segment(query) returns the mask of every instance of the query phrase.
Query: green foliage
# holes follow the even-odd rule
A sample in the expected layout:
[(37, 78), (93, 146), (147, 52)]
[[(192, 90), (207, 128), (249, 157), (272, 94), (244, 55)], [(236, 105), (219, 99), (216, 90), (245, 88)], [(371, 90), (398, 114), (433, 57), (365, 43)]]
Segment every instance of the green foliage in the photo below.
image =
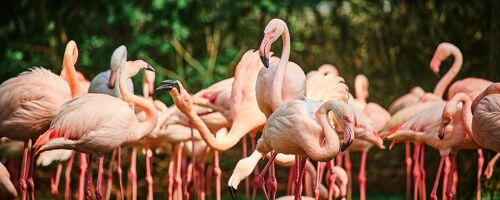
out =
[[(77, 69), (85, 74), (89, 79), (109, 67), (109, 61), (112, 51), (121, 44), (127, 45), (129, 60), (142, 59), (157, 67), (157, 81), (172, 78), (181, 80), (190, 92), (194, 92), (215, 82), (233, 75), (234, 68), (240, 57), (246, 50), (258, 48), (265, 24), (272, 18), (282, 18), (288, 23), (291, 34), (292, 49), (291, 60), (299, 64), (306, 72), (324, 63), (335, 64), (347, 82), (351, 84), (356, 74), (363, 73), (370, 79), (370, 100), (386, 106), (393, 100), (418, 84), (430, 92), (438, 79), (428, 69), (430, 59), (437, 45), (442, 42), (451, 42), (458, 46), (464, 55), (463, 68), (458, 78), (474, 76), (496, 81), (500, 79), (498, 68), (500, 56), (498, 48), (500, 33), (499, 1), (484, 0), (472, 1), (408, 1), (388, 0), (366, 1), (357, 0), (311, 1), (279, 1), (263, 0), (259, 1), (207, 0), (98, 1), (94, 2), (76, 1), (39, 1), (19, 0), (16, 4), (3, 3), (0, 21), (0, 83), (34, 66), (43, 66), (59, 73), (65, 44), (70, 40), (75, 40), (79, 49)], [(498, 190), (498, 176), (492, 181), (487, 182), (487, 191)], [(272, 49), (279, 55), (281, 47), (280, 40)], [(445, 71), (452, 61), (443, 64)]]

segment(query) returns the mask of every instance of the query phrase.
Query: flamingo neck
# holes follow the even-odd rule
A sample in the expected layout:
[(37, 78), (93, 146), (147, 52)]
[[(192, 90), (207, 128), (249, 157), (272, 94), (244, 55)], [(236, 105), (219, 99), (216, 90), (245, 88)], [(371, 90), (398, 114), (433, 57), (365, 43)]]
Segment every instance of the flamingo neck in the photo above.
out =
[[(322, 128), (324, 136), (325, 142), (323, 145), (323, 139), (319, 139), (319, 154), (326, 154), (330, 152), (338, 152), (340, 149), (340, 147), (338, 135), (334, 128), (335, 126), (331, 124), (328, 114), (331, 110), (333, 113), (333, 106), (331, 102), (332, 101), (328, 101), (324, 103), (320, 106), (320, 107), (316, 113), (316, 120)], [(334, 120), (335, 125), (339, 125), (337, 120)], [(313, 158), (313, 156), (309, 157)]]
[(461, 68), (463, 62), (463, 58), (461, 52), (457, 49), (459, 48), (454, 48), (452, 49), (451, 50), (451, 54), (454, 58), (454, 62), (452, 66), (445, 75), (441, 79), (436, 86), (433, 93), (442, 98), (444, 93), (446, 89), (450, 84), (459, 72)]
[(460, 102), (463, 104), (462, 107), (462, 119), (468, 135), (472, 133), (472, 113), (471, 109), (472, 101), (470, 97), (467, 94), (463, 93), (457, 93), (446, 105), (444, 111), (444, 113), (451, 115), (455, 114), (456, 111)]
[(83, 92), (80, 86), (77, 75), (75, 67), (76, 60), (74, 56), (73, 55), (73, 51), (77, 51), (76, 48), (76, 44), (75, 46), (68, 46), (70, 45), (69, 43), (64, 55), (63, 64), (63, 69), (61, 73), (65, 75), (65, 78), (69, 85), (72, 97), (73, 98), (80, 96)]
[(366, 104), (366, 99), (368, 95), (368, 84), (365, 79), (356, 78), (355, 83), (355, 95), (356, 101), (357, 101), (362, 104), (363, 104), (363, 108)]
[(246, 130), (245, 126), (240, 123), (233, 123), (233, 124), (229, 132), (224, 137), (220, 138), (216, 138), (211, 132), (206, 125), (198, 115), (193, 110), (189, 113), (185, 113), (191, 122), (194, 128), (195, 128), (199, 131), (200, 135), (205, 142), (212, 148), (218, 151), (225, 151), (237, 144), (240, 139), (250, 130)]
[(484, 91), (477, 96), (474, 100), (471, 107), (472, 111), (473, 113), (478, 103), (485, 97), (491, 94), (496, 94), (500, 93), (500, 83), (493, 83)]
[(138, 126), (136, 126), (136, 133), (130, 139), (130, 141), (135, 141), (147, 135), (155, 128), (157, 121), (158, 115), (154, 104), (150, 101), (144, 98), (142, 98), (133, 94), (129, 93), (126, 87), (126, 80), (132, 77), (127, 75), (126, 71), (123, 66), (119, 71), (118, 82), (119, 86), (119, 90), (121, 94), (121, 98), (126, 102), (139, 108), (143, 110), (146, 116), (145, 121), (140, 121), (137, 119)]
[(283, 97), (287, 92), (284, 87), (283, 89), (283, 84), (285, 77), (285, 73), (287, 65), (289, 60), (290, 50), (290, 38), (289, 31), (287, 25), (283, 22), (284, 30), (281, 36), (283, 41), (283, 48), (281, 57), (278, 65), (276, 69), (273, 81), (273, 94), (278, 95), (280, 95), (273, 100), (271, 100), (273, 103), (275, 108), (279, 107), (283, 102)]

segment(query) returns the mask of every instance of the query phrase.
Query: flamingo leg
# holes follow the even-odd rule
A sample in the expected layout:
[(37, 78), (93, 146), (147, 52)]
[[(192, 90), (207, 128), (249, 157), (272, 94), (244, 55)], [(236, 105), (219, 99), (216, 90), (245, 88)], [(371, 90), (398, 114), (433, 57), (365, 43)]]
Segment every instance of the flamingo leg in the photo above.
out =
[(260, 174), (256, 177), (256, 179), (258, 182), (258, 184), (262, 191), (264, 195), (266, 200), (269, 200), (269, 195), (268, 197), (265, 185), (264, 177), (267, 172), (268, 171), (270, 166), (273, 165), (275, 157), (276, 159), (277, 153), (276, 151), (272, 151), (272, 155), (271, 158), (262, 170)]
[(212, 178), (213, 166), (209, 165), (208, 166), (206, 172), (206, 195), (210, 197), (212, 196)]
[(27, 180), (28, 191), (30, 195), (31, 200), (33, 200), (35, 199), (34, 194), (35, 185), (33, 179), (34, 164), (34, 160), (35, 154), (34, 156), (35, 150), (35, 149), (32, 145), (32, 141), (30, 138), (29, 142), (30, 148), (31, 146), (29, 153), (29, 166)]
[(307, 159), (308, 158), (301, 158), (300, 162), (300, 171), (299, 176), (298, 183), (296, 187), (296, 189), (295, 200), (299, 200), (301, 199), (302, 189), (302, 184), (305, 173), (305, 166)]
[(310, 186), (312, 185), (312, 180), (311, 180), (312, 178), (309, 173), (305, 173), (304, 178), (303, 185), (304, 195), (307, 196), (312, 196), (312, 190)]
[(92, 199), (91, 192), (91, 180), (92, 174), (91, 170), (92, 154), (88, 154), (87, 168), (86, 173), (87, 173), (86, 188), (86, 192), (85, 194), (86, 200), (90, 200)]
[(350, 158), (350, 151), (348, 150), (346, 150), (344, 159), (344, 165), (348, 176), (347, 193), (347, 199), (352, 199), (352, 164)]
[(29, 141), (24, 141), (23, 157), (22, 161), (21, 168), (19, 183), (19, 189), (21, 193), (21, 196), (22, 200), (26, 200), (27, 196), (27, 186), (26, 179), (28, 167), (29, 145)]
[(106, 192), (105, 199), (108, 200), (110, 199), (111, 195), (112, 186), (113, 178), (113, 170), (114, 168), (117, 151), (113, 149), (110, 162), (108, 167), (107, 174), (107, 178), (108, 178), (106, 186)]
[[(451, 200), (453, 196), (452, 190), (453, 180), (453, 175), (450, 175), (448, 181), (447, 189), (446, 194), (447, 199), (449, 199)], [(450, 154), (451, 169), (450, 172), (454, 172), (456, 167), (456, 159), (455, 154)]]
[(499, 157), (500, 159), (500, 153), (498, 153), (489, 161), (484, 173), (487, 179), (491, 178), (495, 164), (498, 159)]
[(415, 161), (414, 163), (412, 172), (414, 180), (414, 200), (417, 200), (418, 196), (419, 187), (420, 179), (419, 161), (420, 161), (419, 157), (420, 149), (420, 144), (415, 144), (414, 155), (414, 156), (413, 160)]
[(128, 183), (130, 184), (126, 185), (131, 187), (127, 187), (127, 195), (132, 195), (127, 199), (137, 200), (137, 173), (136, 169), (137, 157), (137, 148), (135, 147), (133, 147), (131, 153), (131, 157), (130, 166), (128, 174)]
[(336, 175), (333, 171), (333, 169), (334, 165), (333, 160), (329, 162), (329, 169), (331, 169), (327, 172), (329, 172), (328, 178), (329, 182), (328, 196), (328, 200), (332, 200), (334, 190), (334, 186), (336, 177)]
[(275, 174), (275, 167), (273, 162), (270, 167), (270, 173), (268, 178), (267, 185), (269, 189), (269, 197), (270, 195), (272, 199), (275, 199), (277, 190), (277, 182)]
[(293, 189), (293, 185), (295, 177), (295, 169), (296, 165), (294, 164), (289, 170), (288, 181), (287, 186), (287, 190), (286, 194), (288, 195), (292, 194)]
[[(257, 165), (254, 169), (254, 178), (255, 176), (253, 183), (252, 200), (255, 200), (257, 189), (259, 184), (258, 183), (257, 177), (259, 174), (259, 169)], [(252, 151), (254, 151), (256, 148), (256, 137), (255, 133), (250, 133), (250, 139)]]
[(151, 157), (153, 156), (152, 152), (150, 148), (147, 148), (145, 157), (146, 167), (146, 175), (145, 179), (147, 183), (148, 187), (147, 200), (153, 200), (153, 179), (151, 173)]
[[(246, 136), (244, 136), (241, 138), (242, 144), (242, 157), (245, 158), (246, 158), (248, 154), (247, 149), (247, 141)], [(247, 200), (249, 199), (250, 193), (250, 181), (248, 177), (246, 178), (245, 179), (245, 195)]]
[(318, 161), (317, 164), (317, 170), (315, 186), (314, 192), (315, 198), (315, 200), (319, 200), (319, 185), (321, 182), (322, 177), (323, 173), (323, 163)]
[(169, 162), (168, 171), (168, 199), (173, 199), (173, 195), (172, 197), (173, 192), (174, 176), (174, 168), (176, 157), (175, 159), (177, 147), (174, 147), (174, 152), (170, 158)]
[(482, 170), (484, 162), (484, 159), (482, 149), (478, 149), (477, 151), (478, 157), (478, 163), (477, 180), (477, 185), (476, 187), (477, 191), (476, 195), (476, 199), (479, 200), (481, 199), (481, 180)]
[(62, 163), (59, 162), (57, 165), (56, 175), (55, 178), (53, 178), (51, 177), (50, 183), (51, 181), (51, 194), (55, 196), (57, 196), (58, 192), (58, 187), (60, 179), (62, 168)]
[(439, 166), (437, 172), (434, 183), (433, 188), (430, 195), (431, 200), (437, 200), (437, 192), (439, 181), (441, 174), (443, 166), (444, 160), (445, 162), (445, 158), (443, 155), (440, 160)]
[(405, 145), (405, 154), (406, 172), (406, 199), (409, 200), (411, 197), (411, 168), (412, 164), (411, 151), (411, 146), (410, 142), (406, 142)]
[(221, 170), (219, 164), (219, 151), (215, 150), (214, 151), (214, 171), (216, 182), (215, 180), (216, 200), (220, 200), (221, 198), (220, 190), (221, 188), (220, 182), (221, 178)]
[(68, 162), (67, 162), (65, 174), (65, 192), (64, 197), (65, 195), (65, 200), (70, 200), (71, 198), (71, 173), (74, 160), (76, 154), (75, 151), (73, 151), (71, 156)]
[(420, 189), (421, 195), (421, 199), (425, 200), (426, 198), (426, 184), (425, 179), (426, 181), (426, 175), (424, 166), (425, 156), (424, 158), (425, 152), (425, 146), (424, 144), (420, 144), (421, 146), (420, 151), (421, 149), (420, 158), (420, 173), (421, 179), (420, 177), (421, 185), (421, 191)]
[(99, 157), (98, 170), (98, 174), (96, 188), (96, 199), (101, 200), (102, 198), (102, 192), (103, 174), (104, 170), (103, 168), (104, 158), (104, 154), (102, 154), (97, 157)]
[(444, 171), (443, 177), (442, 194), (442, 198), (443, 200), (446, 199), (446, 190), (448, 187), (448, 183), (449, 175), (451, 167), (450, 159), (449, 156), (446, 156), (445, 161), (444, 167), (443, 171)]
[(174, 181), (175, 185), (174, 195), (176, 199), (182, 199), (182, 180), (181, 175), (182, 157), (182, 151), (184, 143), (181, 142), (178, 146), (178, 148), (176, 158), (177, 158), (176, 165), (176, 169)]
[(361, 161), (360, 170), (358, 176), (359, 185), (360, 189), (360, 200), (365, 200), (366, 198), (366, 165), (367, 151), (363, 151), (361, 155)]
[(184, 194), (186, 198), (186, 199), (190, 199), (190, 194), (189, 192), (192, 181), (193, 166), (192, 159), (191, 160), (188, 164), (186, 173), (185, 178), (186, 176), (183, 186)]
[(122, 165), (121, 158), (121, 146), (118, 147), (117, 164), (117, 173), (119, 181), (120, 191), (120, 195), (122, 200), (124, 199), (123, 181), (122, 176), (122, 172), (123, 174), (121, 163)]
[(87, 163), (87, 155), (84, 153), (79, 153), (80, 170), (79, 181), (79, 187), (78, 198), (79, 200), (83, 200), (85, 196), (85, 177), (88, 164)]

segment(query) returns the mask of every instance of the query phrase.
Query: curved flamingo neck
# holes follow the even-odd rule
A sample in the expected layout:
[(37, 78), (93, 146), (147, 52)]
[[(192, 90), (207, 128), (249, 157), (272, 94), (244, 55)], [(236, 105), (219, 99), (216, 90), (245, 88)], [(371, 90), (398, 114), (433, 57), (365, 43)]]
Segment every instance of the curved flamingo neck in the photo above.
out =
[(288, 64), (290, 52), (290, 38), (289, 31), (287, 25), (283, 21), (282, 25), (284, 30), (281, 36), (282, 38), (283, 44), (283, 48), (280, 60), (275, 72), (272, 86), (273, 88), (273, 94), (278, 95), (280, 95), (275, 99), (271, 100), (273, 103), (275, 108), (279, 107), (283, 102), (283, 96), (288, 92), (283, 89), (283, 84), (285, 77), (285, 73), (287, 64)]
[(76, 45), (73, 41), (70, 41), (67, 46), (64, 54), (63, 65), (63, 69), (61, 73), (65, 75), (65, 78), (69, 85), (71, 92), (72, 97), (74, 98), (80, 96), (83, 92), (81, 88), (78, 80), (77, 73), (75, 67), (76, 60), (78, 56), (78, 51)]
[[(333, 107), (331, 101), (327, 101), (321, 105), (316, 113), (316, 120), (322, 128), (323, 132), (323, 136), (325, 140), (324, 145), (321, 139), (317, 141), (321, 142), (317, 145), (311, 145), (313, 146), (317, 146), (318, 149), (314, 150), (315, 155), (308, 155), (313, 159), (317, 160), (318, 158), (313, 157), (318, 155), (319, 159), (323, 158), (332, 152), (337, 152), (337, 154), (340, 149), (340, 147), (338, 135), (330, 121), (328, 114), (331, 111), (333, 111)], [(335, 125), (339, 125), (338, 120), (334, 120)]]
[(225, 151), (237, 144), (242, 137), (250, 130), (245, 130), (249, 128), (247, 128), (241, 123), (233, 123), (230, 130), (224, 137), (220, 138), (216, 138), (211, 132), (206, 125), (198, 115), (193, 110), (189, 113), (185, 113), (191, 122), (192, 125), (199, 131), (200, 135), (205, 142), (212, 148), (218, 151)]
[(500, 83), (493, 83), (485, 90), (476, 97), (473, 102), (471, 108), (473, 113), (478, 103), (485, 97), (491, 94), (496, 94), (500, 93)]
[(149, 134), (155, 127), (157, 122), (157, 117), (158, 119), (156, 108), (152, 102), (144, 98), (142, 98), (128, 92), (126, 85), (126, 80), (132, 77), (128, 72), (126, 68), (130, 65), (128, 61), (124, 66), (119, 69), (119, 74), (118, 78), (119, 90), (121, 94), (121, 98), (126, 102), (130, 104), (138, 107), (138, 108), (143, 110), (146, 116), (145, 120), (140, 122), (138, 120), (138, 126), (135, 127), (137, 132), (130, 137), (129, 138), (130, 141), (135, 141)]
[(450, 84), (459, 72), (461, 68), (463, 62), (463, 58), (461, 53), (459, 49), (457, 48), (453, 48), (449, 50), (451, 51), (451, 56), (452, 54), (454, 58), (454, 62), (452, 66), (445, 75), (441, 79), (436, 86), (433, 93), (437, 95), (442, 98), (444, 93), (446, 89)]
[(472, 114), (471, 107), (472, 101), (470, 97), (467, 94), (463, 93), (458, 93), (447, 103), (444, 109), (443, 115), (447, 114), (447, 115), (451, 116), (454, 115), (457, 109), (460, 102), (463, 104), (462, 107), (462, 118), (464, 125), (466, 128), (467, 134), (473, 133), (472, 132)]

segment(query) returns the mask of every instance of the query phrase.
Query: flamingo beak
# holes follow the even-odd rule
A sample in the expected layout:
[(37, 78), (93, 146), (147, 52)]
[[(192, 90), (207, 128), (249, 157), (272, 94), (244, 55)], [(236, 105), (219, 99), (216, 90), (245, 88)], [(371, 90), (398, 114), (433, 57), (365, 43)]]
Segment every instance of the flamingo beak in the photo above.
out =
[(155, 70), (152, 66), (148, 64), (146, 68), (144, 69), (150, 71), (155, 72)]
[(271, 41), (271, 37), (270, 33), (266, 33), (265, 32), (264, 37), (259, 48), (259, 55), (262, 62), (266, 68), (269, 68), (269, 54), (272, 42)]
[(156, 91), (169, 91), (173, 88), (175, 87), (179, 92), (180, 90), (177, 80), (166, 80), (161, 83), (161, 84), (157, 89), (156, 87)]
[(113, 70), (112, 69), (109, 77), (108, 80), (108, 87), (110, 88), (114, 88), (117, 77), (117, 71)]
[(340, 150), (343, 152), (352, 144), (354, 138), (352, 137), (354, 136), (353, 131), (354, 130), (353, 125), (351, 122), (344, 122), (343, 133), (344, 131), (344, 140)]
[(441, 126), (439, 129), (438, 133), (438, 137), (441, 141), (444, 137), (445, 131), (445, 127)]
[(431, 60), (430, 67), (431, 69), (435, 75), (439, 78), (440, 76), (439, 71), (440, 73), (440, 66), (441, 62), (438, 58), (434, 58)]
[(232, 186), (228, 186), (228, 189), (230, 193), (233, 200), (236, 200), (236, 195), (237, 189), (233, 188)]

